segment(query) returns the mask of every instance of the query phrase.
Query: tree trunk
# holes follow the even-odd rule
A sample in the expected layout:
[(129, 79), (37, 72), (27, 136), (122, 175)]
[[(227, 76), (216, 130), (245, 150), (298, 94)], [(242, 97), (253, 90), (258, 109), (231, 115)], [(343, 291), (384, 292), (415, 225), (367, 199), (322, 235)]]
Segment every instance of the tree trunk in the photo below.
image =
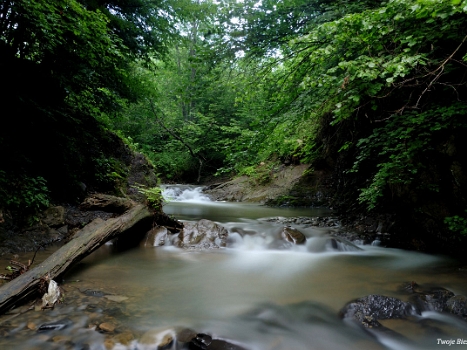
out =
[(86, 211), (93, 210), (101, 210), (107, 212), (123, 214), (130, 209), (135, 205), (135, 202), (127, 198), (124, 198), (98, 193), (91, 195), (84, 200), (80, 205), (80, 210)]
[(83, 234), (79, 234), (73, 239), (54, 253), (47, 259), (39, 265), (21, 275), (0, 288), (0, 314), (6, 312), (17, 304), (24, 302), (38, 292), (38, 288), (41, 280), (47, 276), (50, 279), (55, 279), (62, 275), (69, 270), (72, 265), (78, 262), (85, 257), (110, 240), (136, 227), (141, 230), (147, 229), (148, 231), (152, 226), (152, 221), (153, 215), (145, 205), (138, 204), (119, 217), (110, 219), (97, 224), (92, 230), (83, 229)]

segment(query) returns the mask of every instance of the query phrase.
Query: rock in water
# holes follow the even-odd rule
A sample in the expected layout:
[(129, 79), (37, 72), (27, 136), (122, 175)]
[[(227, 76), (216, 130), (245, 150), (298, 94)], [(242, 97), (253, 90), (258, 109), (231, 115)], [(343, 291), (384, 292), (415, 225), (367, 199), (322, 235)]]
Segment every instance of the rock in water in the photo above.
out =
[(162, 226), (160, 227), (155, 227), (146, 233), (145, 237), (141, 243), (141, 246), (146, 247), (150, 247), (161, 246), (165, 245), (168, 239), (168, 229)]
[(446, 308), (447, 302), (450, 298), (454, 297), (454, 293), (446, 289), (442, 288), (434, 288), (427, 291), (418, 292), (412, 296), (410, 300), (420, 311), (424, 311), (428, 310), (431, 311), (442, 312)]
[(184, 224), (184, 227), (173, 242), (174, 245), (182, 248), (199, 249), (209, 249), (222, 247), (226, 246), (228, 231), (222, 226), (212, 221), (203, 219), (198, 222), (188, 222)]
[(289, 226), (284, 226), (281, 232), (281, 237), (285, 240), (294, 244), (300, 245), (301, 244), (305, 244), (306, 240), (306, 238), (304, 234), (298, 230), (294, 228)]
[(456, 295), (458, 296), (454, 296), (447, 301), (445, 310), (462, 318), (467, 321), (467, 297), (462, 295)]
[(360, 298), (347, 304), (338, 314), (343, 318), (347, 318), (352, 319), (367, 328), (378, 328), (383, 326), (377, 320), (386, 319), (405, 318), (416, 313), (415, 308), (411, 304), (392, 297), (388, 297), (379, 295), (369, 295), (362, 298)]
[(38, 333), (43, 332), (58, 330), (61, 330), (68, 327), (72, 325), (72, 321), (70, 319), (66, 318), (58, 321), (42, 324), (37, 330)]

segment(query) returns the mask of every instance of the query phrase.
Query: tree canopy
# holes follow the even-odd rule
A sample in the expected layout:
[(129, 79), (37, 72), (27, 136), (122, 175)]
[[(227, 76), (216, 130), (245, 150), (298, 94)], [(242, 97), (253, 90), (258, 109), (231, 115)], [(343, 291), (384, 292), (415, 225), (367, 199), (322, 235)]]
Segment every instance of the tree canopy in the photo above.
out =
[[(68, 159), (87, 147), (80, 143), (92, 140), (89, 129), (107, 128), (116, 132), (133, 147), (147, 154), (165, 180), (195, 182), (206, 176), (223, 173), (237, 174), (254, 172), (258, 164), (306, 163), (333, 173), (333, 189), (341, 209), (358, 212), (399, 212), (421, 221), (427, 216), (460, 233), (465, 225), (467, 176), (465, 154), (467, 54), (467, 2), (463, 0), (392, 0), (388, 1), (304, 0), (269, 1), (131, 0), (40, 0), (18, 1), (8, 0), (0, 4), (0, 61), (4, 91), (0, 97), (9, 126), (0, 130), (0, 145), (8, 150), (8, 161), (0, 166), (0, 184), (12, 173), (28, 168), (28, 179), (42, 185), (53, 177), (41, 155), (53, 151), (57, 142), (65, 146), (60, 154), (63, 173), (74, 167)], [(24, 145), (24, 137), (42, 146), (33, 151)], [(77, 171), (73, 181), (78, 182), (87, 177)], [(100, 150), (91, 157), (102, 159)]]

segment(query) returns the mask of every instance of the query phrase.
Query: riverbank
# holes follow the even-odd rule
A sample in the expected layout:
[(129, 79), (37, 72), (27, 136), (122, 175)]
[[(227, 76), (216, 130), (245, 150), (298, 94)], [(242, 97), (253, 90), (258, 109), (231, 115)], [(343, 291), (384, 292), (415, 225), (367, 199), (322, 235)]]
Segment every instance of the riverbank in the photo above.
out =
[[(0, 319), (3, 344), (18, 349), (48, 349), (62, 346), (116, 349), (165, 346), (160, 340), (167, 339), (180, 347), (186, 346), (179, 330), (193, 330), (189, 339), (219, 339), (235, 345), (232, 349), (261, 349), (277, 342), (277, 325), (286, 330), (275, 347), (279, 350), (308, 348), (311, 343), (318, 349), (356, 348), (363, 343), (374, 349), (432, 349), (439, 337), (458, 336), (466, 329), (463, 319), (445, 310), (452, 301), (465, 301), (465, 273), (455, 261), (443, 257), (396, 249), (385, 249), (372, 242), (357, 242), (354, 237), (342, 238), (343, 228), (337, 218), (324, 208), (297, 207), (270, 207), (253, 203), (211, 202), (194, 186), (171, 185), (173, 200), (164, 205), (164, 211), (181, 220), (196, 222), (202, 218), (213, 220), (229, 232), (223, 239), (226, 248), (197, 248), (181, 247), (171, 237), (161, 246), (146, 244), (121, 252), (106, 245), (74, 267), (59, 284), (65, 292), (65, 299), (52, 310), (41, 310), (28, 305), (14, 310)], [(393, 346), (385, 346), (387, 338), (400, 342)], [(31, 256), (20, 254), (20, 261), (28, 260)], [(318, 345), (313, 339), (321, 339)], [(310, 329), (317, 332), (310, 335)]]
[[(260, 204), (279, 207), (325, 207), (333, 210), (333, 215), (338, 218), (347, 235), (364, 241), (379, 240), (383, 246), (437, 254), (445, 254), (458, 258), (466, 260), (465, 254), (466, 238), (450, 230), (446, 225), (431, 214), (435, 207), (425, 211), (417, 211), (396, 207), (388, 207), (386, 211), (370, 211), (359, 203), (357, 198), (352, 199), (349, 194), (356, 191), (346, 191), (345, 187), (339, 181), (339, 174), (325, 168), (318, 170), (314, 169), (309, 165), (281, 165), (260, 174), (263, 181), (259, 181), (258, 176), (240, 176), (224, 182), (207, 185), (204, 192), (214, 200), (260, 203)], [(442, 211), (442, 203), (437, 208)]]

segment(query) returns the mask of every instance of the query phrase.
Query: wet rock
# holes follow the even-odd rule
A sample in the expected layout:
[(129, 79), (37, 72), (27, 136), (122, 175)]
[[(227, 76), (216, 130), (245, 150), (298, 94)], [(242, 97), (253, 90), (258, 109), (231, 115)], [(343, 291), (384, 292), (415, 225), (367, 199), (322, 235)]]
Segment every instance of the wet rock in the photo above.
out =
[(102, 310), (98, 305), (94, 304), (90, 304), (86, 305), (85, 311), (95, 313), (93, 312), (101, 313), (102, 311)]
[(418, 292), (411, 297), (410, 300), (417, 308), (420, 311), (434, 311), (441, 312), (445, 309), (447, 305), (447, 301), (454, 296), (454, 293), (446, 289), (442, 288), (434, 288), (430, 290)]
[(45, 323), (40, 326), (37, 330), (37, 332), (43, 332), (61, 330), (66, 328), (72, 325), (72, 321), (70, 319), (66, 318), (55, 322)]
[(340, 318), (351, 319), (355, 321), (366, 328), (382, 328), (382, 326), (377, 320), (387, 319), (404, 318), (410, 315), (413, 315), (417, 313), (413, 305), (395, 298), (378, 295), (369, 295), (362, 298), (360, 298), (347, 304), (339, 313)]
[(113, 350), (116, 344), (115, 340), (113, 339), (107, 338), (106, 340), (105, 338), (104, 345), (105, 349), (111, 350), (112, 348)]
[(147, 332), (142, 336), (141, 340), (141, 344), (146, 345), (154, 346), (158, 349), (162, 349), (166, 348), (171, 345), (176, 337), (176, 331), (171, 328), (167, 328), (163, 329), (157, 329), (151, 330)]
[(450, 298), (446, 303), (445, 311), (449, 312), (462, 318), (467, 321), (467, 297), (462, 295), (458, 295)]
[(122, 333), (121, 333), (114, 336), (112, 339), (114, 342), (119, 343), (125, 345), (129, 345), (134, 338), (134, 334), (128, 331), (127, 331)]
[(242, 347), (222, 339), (214, 339), (211, 335), (203, 333), (197, 333), (191, 329), (185, 328), (169, 328), (167, 329), (156, 329), (146, 332), (141, 338), (140, 343), (152, 349), (156, 349), (160, 350), (177, 348), (175, 349), (203, 350), (246, 350)]
[(363, 250), (357, 246), (353, 243), (344, 239), (337, 237), (333, 237), (329, 239), (328, 239), (326, 243), (326, 247), (337, 251), (354, 251)]
[(53, 242), (57, 242), (61, 241), (64, 237), (59, 231), (52, 228), (48, 228), (46, 232), (49, 238), (50, 236), (51, 243)]
[(57, 230), (61, 235), (66, 236), (68, 233), (68, 225), (65, 225), (60, 227)]
[(43, 212), (41, 220), (44, 224), (50, 227), (59, 227), (64, 225), (65, 223), (65, 208), (61, 206), (52, 206), (54, 207), (50, 207)]
[(198, 333), (196, 337), (192, 339), (190, 343), (188, 343), (188, 349), (193, 350), (244, 350), (246, 349), (237, 345), (224, 340), (218, 339), (213, 339), (210, 335), (202, 333)]
[(204, 350), (208, 349), (208, 348), (212, 342), (212, 337), (206, 334), (201, 333), (196, 335), (196, 337), (191, 340), (189, 349), (200, 349)]
[(411, 294), (416, 293), (416, 292), (420, 286), (414, 281), (410, 281), (412, 282), (404, 282), (398, 287), (398, 291), (401, 293), (409, 293)]
[(116, 326), (112, 323), (108, 322), (104, 322), (100, 324), (99, 325), (99, 329), (105, 332), (107, 332), (111, 333), (115, 330)]
[(103, 297), (109, 294), (105, 292), (97, 290), (86, 289), (86, 290), (80, 292), (87, 296), (99, 297)]
[(296, 225), (302, 225), (306, 227), (314, 226), (321, 227), (339, 228), (341, 225), (340, 221), (334, 217), (287, 217), (289, 218), (281, 217), (272, 217), (266, 219), (264, 221), (281, 223), (285, 225), (295, 224)]
[(155, 227), (146, 233), (145, 237), (141, 243), (141, 246), (146, 247), (164, 246), (168, 240), (168, 231), (166, 227)]
[(58, 335), (53, 337), (52, 336), (52, 341), (58, 343), (64, 343), (71, 342), (71, 337), (69, 336), (62, 335)]
[(105, 295), (105, 298), (111, 301), (113, 301), (119, 303), (128, 299), (128, 297), (119, 295)]
[(196, 337), (197, 333), (191, 329), (187, 328), (185, 328), (177, 331), (176, 335), (178, 341), (187, 343), (189, 342)]
[(228, 235), (228, 231), (223, 227), (212, 221), (203, 219), (198, 222), (188, 222), (184, 224), (184, 227), (178, 235), (177, 235), (172, 243), (176, 246), (183, 248), (200, 249), (210, 249), (214, 248), (225, 247)]
[(68, 207), (67, 210), (66, 223), (72, 228), (82, 228), (96, 219), (99, 219), (100, 221), (95, 223), (96, 225), (101, 223), (106, 220), (114, 216), (114, 213), (111, 213), (103, 211), (82, 211), (75, 207)]
[(306, 243), (306, 238), (304, 234), (298, 230), (294, 228), (289, 226), (284, 226), (280, 234), (281, 238), (287, 241), (297, 245), (304, 244)]
[(122, 310), (121, 308), (117, 307), (110, 307), (112, 308), (105, 309), (103, 312), (104, 314), (113, 318), (117, 318), (121, 319), (123, 317), (127, 316)]

